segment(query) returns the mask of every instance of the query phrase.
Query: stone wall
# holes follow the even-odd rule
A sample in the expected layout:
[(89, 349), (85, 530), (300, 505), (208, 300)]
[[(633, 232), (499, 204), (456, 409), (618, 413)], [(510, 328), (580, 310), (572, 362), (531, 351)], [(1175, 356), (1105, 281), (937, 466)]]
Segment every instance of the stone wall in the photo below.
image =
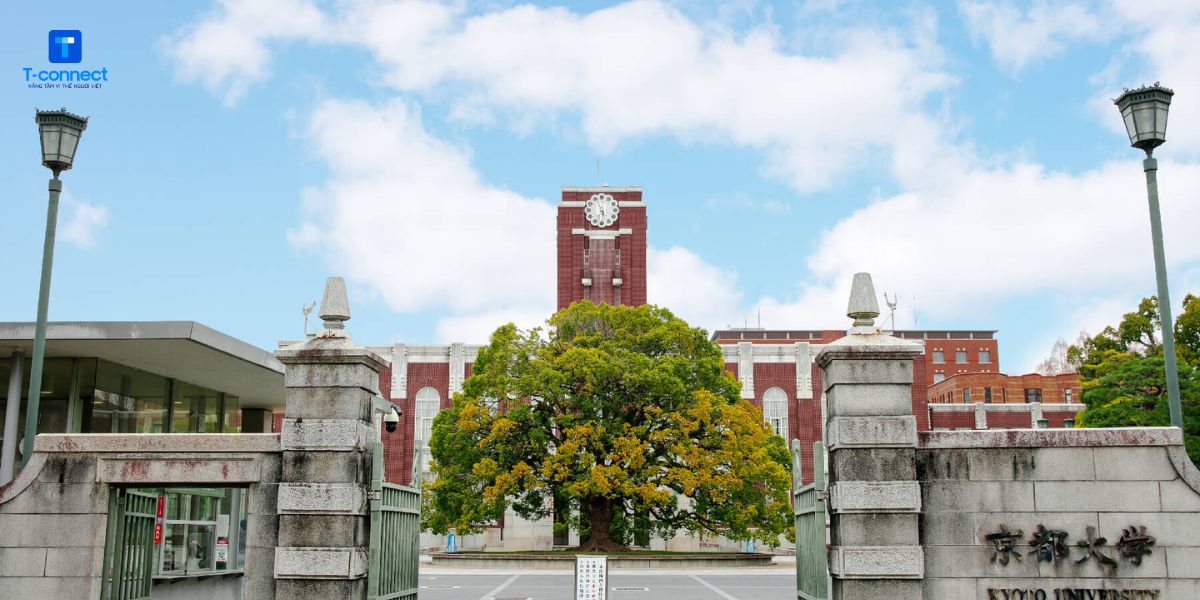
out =
[[(922, 432), (916, 458), (922, 505), (920, 535), (925, 554), (925, 598), (1041, 598), (1040, 589), (1051, 599), (1074, 598), (1064, 590), (1091, 590), (1079, 598), (1133, 598), (1200, 599), (1200, 474), (1184, 452), (1180, 430), (1172, 428), (1133, 428), (1127, 429)], [(1155, 540), (1139, 566), (1117, 551), (1118, 542), (1129, 527), (1142, 528)], [(1066, 533), (1066, 555), (1039, 558), (1029, 543), (1039, 526)], [(997, 548), (987, 537), (1006, 530), (1022, 535), (1012, 538), (1021, 558)], [(1105, 538), (1106, 544), (1095, 548), (1116, 563), (1108, 567), (1082, 546), (1090, 526), (1094, 538)], [(1120, 595), (1100, 594), (1098, 590), (1119, 590)], [(1022, 596), (1013, 590), (1035, 590)]]
[(273, 555), (276, 533), (276, 485), (281, 473), (279, 435), (269, 434), (173, 434), (167, 435), (41, 434), (36, 438), (34, 455), (18, 477), (0, 490), (0, 599), (60, 598), (99, 599), (109, 497), (112, 486), (178, 486), (248, 487), (246, 574), (241, 580), (246, 599), (274, 597)]
[[(829, 452), (829, 567), (833, 600), (866, 600), (903, 598), (1013, 600), (1193, 600), (1200, 597), (1200, 473), (1184, 451), (1181, 431), (1176, 428), (1073, 429), (1017, 429), (978, 431), (917, 431), (908, 383), (921, 347), (883, 333), (872, 323), (879, 310), (868, 274), (857, 274), (847, 313), (855, 322), (847, 336), (824, 347), (817, 356), (827, 402), (826, 441)], [(804, 546), (796, 551), (808, 557), (825, 549)]]

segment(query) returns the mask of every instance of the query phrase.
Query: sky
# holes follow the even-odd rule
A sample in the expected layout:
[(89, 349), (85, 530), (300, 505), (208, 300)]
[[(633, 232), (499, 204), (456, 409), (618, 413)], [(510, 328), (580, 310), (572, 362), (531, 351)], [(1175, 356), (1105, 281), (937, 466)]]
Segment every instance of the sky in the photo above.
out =
[[(499, 324), (539, 325), (555, 309), (554, 208), (561, 186), (643, 186), (649, 219), (648, 298), (701, 327), (843, 328), (851, 275), (866, 270), (898, 306), (884, 326), (999, 330), (1001, 371), (1030, 372), (1055, 342), (1114, 323), (1156, 289), (1140, 151), (1131, 148), (1112, 100), (1122, 89), (1160, 81), (1175, 90), (1166, 144), (1157, 151), (1166, 254), (1174, 304), (1200, 286), (1200, 3), (1190, 0), (1044, 2), (668, 1), (541, 3), (380, 0), (231, 0), (212, 2), (96, 2), (11, 3), (0, 25), (0, 170), (4, 272), (0, 321), (35, 320), (49, 171), (40, 167), (34, 109), (65, 108), (90, 118), (73, 170), (65, 173), (50, 305), (50, 320), (195, 320), (267, 349), (304, 333), (303, 305), (319, 300), (326, 275), (347, 277), (353, 318), (347, 326), (360, 344), (482, 342)], [(24, 71), (65, 68), (108, 70), (100, 88), (32, 87)], [(80, 30), (83, 47), (79, 65), (49, 63), (48, 31)]]

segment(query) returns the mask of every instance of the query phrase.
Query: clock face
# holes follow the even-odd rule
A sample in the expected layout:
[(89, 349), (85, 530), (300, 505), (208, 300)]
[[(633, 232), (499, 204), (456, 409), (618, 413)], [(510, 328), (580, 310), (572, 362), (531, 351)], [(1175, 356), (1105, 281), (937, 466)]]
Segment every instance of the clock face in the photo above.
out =
[(617, 218), (619, 210), (617, 202), (611, 195), (603, 193), (597, 193), (586, 201), (584, 209), (585, 215), (589, 223), (598, 227), (606, 227), (612, 225)]

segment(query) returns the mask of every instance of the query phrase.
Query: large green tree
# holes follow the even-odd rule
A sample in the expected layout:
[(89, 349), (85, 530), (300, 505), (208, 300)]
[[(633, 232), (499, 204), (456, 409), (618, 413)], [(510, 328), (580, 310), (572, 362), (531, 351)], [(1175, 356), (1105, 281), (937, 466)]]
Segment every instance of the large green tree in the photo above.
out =
[[(1161, 332), (1161, 322), (1157, 297), (1142, 299), (1136, 311), (1125, 314), (1119, 324), (1107, 327), (1094, 336), (1085, 337), (1068, 350), (1068, 357), (1081, 375), (1082, 400), (1088, 407), (1079, 421), (1081, 427), (1157, 426), (1169, 425), (1168, 400)], [(1200, 463), (1200, 298), (1189, 294), (1183, 302), (1184, 310), (1174, 324), (1186, 447), (1193, 461)]]
[(663, 308), (596, 305), (584, 300), (558, 312), (548, 320), (549, 327), (523, 331), (510, 324), (498, 328), (480, 351), (462, 393), (434, 421), (431, 446), (433, 480), (428, 486), (424, 524), (435, 532), (472, 532), (499, 519), (508, 504), (524, 518), (546, 518), (556, 504), (574, 506), (568, 522), (589, 534), (581, 550), (611, 550), (623, 547), (627, 540), (612, 534), (635, 522), (666, 538), (679, 530), (704, 531), (737, 539), (760, 538), (770, 543), (790, 530), (790, 456), (783, 439), (770, 433), (758, 408), (739, 398), (737, 381), (725, 370), (721, 353), (702, 329), (692, 327)]

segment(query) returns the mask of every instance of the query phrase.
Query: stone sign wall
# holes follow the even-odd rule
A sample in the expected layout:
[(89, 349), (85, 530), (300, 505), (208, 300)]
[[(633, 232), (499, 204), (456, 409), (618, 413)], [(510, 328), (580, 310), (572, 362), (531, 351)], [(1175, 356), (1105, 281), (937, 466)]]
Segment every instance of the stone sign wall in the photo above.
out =
[(829, 569), (834, 600), (919, 598), (966, 600), (1194, 600), (1200, 597), (1200, 473), (1184, 451), (1181, 431), (1175, 428), (1067, 429), (917, 432), (911, 409), (911, 371), (921, 346), (883, 334), (872, 322), (879, 312), (868, 274), (855, 275), (848, 315), (856, 320), (848, 336), (824, 347), (816, 359), (824, 374), (829, 475)]
[(928, 598), (1041, 599), (1065, 600), (1200, 599), (1200, 474), (1185, 453), (1178, 428), (1132, 428), (1127, 429), (922, 432), (916, 457), (922, 507), (920, 534), (925, 556), (924, 591)]

